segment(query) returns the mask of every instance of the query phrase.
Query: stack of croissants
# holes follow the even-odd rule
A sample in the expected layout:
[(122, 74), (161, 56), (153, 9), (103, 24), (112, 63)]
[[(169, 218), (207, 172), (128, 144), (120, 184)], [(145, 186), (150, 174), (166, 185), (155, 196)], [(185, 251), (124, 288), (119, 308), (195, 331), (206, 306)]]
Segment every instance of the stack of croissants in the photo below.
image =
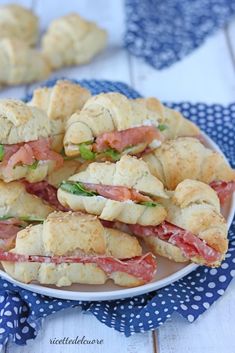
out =
[(116, 285), (127, 287), (138, 286), (154, 280), (159, 256), (167, 258), (175, 262), (190, 262), (211, 267), (219, 267), (228, 249), (227, 224), (221, 210), (230, 202), (235, 186), (235, 172), (220, 153), (208, 148), (198, 127), (178, 112), (165, 106), (155, 98), (129, 99), (121, 93), (112, 92), (93, 95), (84, 87), (68, 80), (60, 80), (52, 87), (36, 88), (29, 102), (7, 99), (0, 99), (0, 260), (5, 271), (13, 278), (25, 283), (36, 282), (59, 286), (69, 286), (74, 283), (87, 284), (103, 284), (111, 278)]
[(90, 62), (94, 56), (104, 49), (107, 43), (107, 32), (92, 22), (88, 21), (75, 13), (69, 14), (53, 21), (42, 37), (40, 50), (35, 49), (39, 39), (39, 21), (37, 16), (29, 10), (18, 4), (10, 4), (0, 6), (0, 86), (13, 85), (18, 85), (24, 83), (29, 83), (46, 79), (52, 71), (68, 66), (81, 65)]

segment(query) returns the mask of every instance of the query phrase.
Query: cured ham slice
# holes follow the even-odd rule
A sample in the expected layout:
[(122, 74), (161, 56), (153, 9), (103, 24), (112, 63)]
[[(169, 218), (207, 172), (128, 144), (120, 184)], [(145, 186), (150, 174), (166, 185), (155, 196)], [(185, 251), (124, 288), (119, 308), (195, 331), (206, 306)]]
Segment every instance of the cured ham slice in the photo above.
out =
[(152, 280), (157, 268), (155, 257), (150, 253), (148, 253), (142, 256), (130, 259), (124, 260), (119, 260), (112, 257), (91, 255), (75, 256), (49, 256), (27, 255), (16, 254), (16, 253), (0, 251), (0, 261), (21, 262), (19, 263), (26, 262), (51, 263), (59, 264), (66, 263), (78, 263), (87, 264), (93, 263), (100, 267), (105, 273), (110, 274), (118, 271), (123, 272), (148, 282)]
[(227, 181), (214, 181), (210, 183), (210, 185), (216, 192), (220, 200), (221, 204), (225, 203), (228, 198), (231, 197), (231, 196), (235, 190), (235, 181), (225, 182)]
[(25, 226), (25, 222), (23, 222), (15, 218), (10, 218), (12, 219), (0, 220), (0, 249), (5, 251), (8, 250), (14, 246), (14, 242), (17, 234), (22, 228), (22, 226)]
[(36, 196), (40, 198), (45, 201), (52, 206), (54, 206), (56, 210), (65, 211), (65, 212), (70, 210), (69, 209), (62, 206), (59, 202), (57, 196), (57, 190), (54, 186), (50, 185), (47, 181), (43, 181), (35, 183), (30, 183), (24, 180), (24, 184), (27, 192)]
[(133, 146), (142, 143), (150, 144), (154, 140), (163, 141), (163, 136), (157, 128), (153, 126), (143, 126), (139, 127), (135, 127), (120, 131), (109, 132), (105, 133), (100, 136), (96, 138), (96, 141), (92, 148), (97, 152), (102, 152), (108, 149), (108, 148), (112, 148), (118, 151), (118, 152), (122, 152), (125, 148)]
[(55, 161), (57, 168), (61, 167), (64, 161), (61, 155), (51, 150), (51, 144), (50, 139), (46, 138), (47, 139), (41, 139), (34, 141), (12, 145), (4, 145), (4, 152), (3, 163), (6, 168), (12, 169), (18, 164), (28, 165), (32, 165), (36, 161), (51, 160)]
[(154, 226), (128, 225), (129, 229), (136, 235), (141, 237), (154, 236), (158, 237), (162, 240), (166, 241), (180, 248), (186, 257), (191, 258), (195, 256), (199, 256), (203, 258), (208, 264), (213, 263), (221, 258), (221, 254), (208, 245), (203, 241), (191, 232), (176, 226), (168, 222), (164, 222), (160, 225)]
[(104, 197), (110, 199), (118, 201), (126, 201), (130, 200), (136, 202), (144, 202), (153, 201), (147, 196), (145, 196), (133, 189), (127, 188), (129, 187), (119, 186), (106, 185), (87, 183), (82, 183), (82, 184), (86, 189), (87, 190), (97, 192), (99, 195)]

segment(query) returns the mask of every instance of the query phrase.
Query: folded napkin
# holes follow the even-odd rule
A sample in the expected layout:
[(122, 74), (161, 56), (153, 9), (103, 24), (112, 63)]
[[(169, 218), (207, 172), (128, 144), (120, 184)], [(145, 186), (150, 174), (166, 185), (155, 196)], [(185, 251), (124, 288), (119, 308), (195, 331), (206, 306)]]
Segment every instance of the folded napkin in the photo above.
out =
[[(137, 333), (155, 329), (164, 323), (174, 312), (178, 312), (190, 322), (194, 321), (216, 301), (224, 293), (235, 274), (235, 221), (230, 229), (229, 236), (230, 241), (229, 250), (221, 267), (217, 269), (209, 269), (202, 266), (187, 276), (162, 289), (136, 297), (126, 299), (100, 302), (89, 302), (62, 300), (40, 295), (18, 287), (0, 277), (0, 344), (4, 345), (9, 339), (20, 345), (26, 344), (28, 339), (35, 338), (40, 327), (42, 318), (66, 308), (78, 306), (84, 311), (89, 311), (102, 323), (123, 333), (127, 336)], [(198, 124), (203, 131), (213, 138), (222, 149), (233, 165), (235, 165), (235, 147), (234, 143), (235, 129), (235, 103), (228, 106), (217, 105), (195, 104), (186, 102), (167, 105), (179, 110), (186, 116)], [(139, 94), (123, 83), (104, 81), (84, 81), (78, 82), (91, 90), (93, 94), (111, 91), (117, 91), (126, 95), (131, 98), (137, 98)], [(50, 82), (46, 85), (51, 86), (55, 84), (55, 80)]]
[(206, 38), (220, 28), (227, 24), (235, 13), (235, 1), (231, 0), (135, 0), (126, 0), (126, 24), (125, 45), (131, 54), (142, 58), (156, 69), (162, 69), (167, 67), (180, 60), (203, 43)]

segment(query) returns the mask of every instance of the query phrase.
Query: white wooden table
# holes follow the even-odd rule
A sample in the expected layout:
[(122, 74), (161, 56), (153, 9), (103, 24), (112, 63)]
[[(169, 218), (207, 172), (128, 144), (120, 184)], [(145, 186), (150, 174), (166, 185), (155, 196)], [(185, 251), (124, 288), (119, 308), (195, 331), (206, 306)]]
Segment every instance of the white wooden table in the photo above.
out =
[[(72, 11), (76, 11), (87, 18), (96, 21), (108, 30), (110, 39), (108, 49), (97, 58), (89, 65), (83, 67), (68, 69), (54, 73), (52, 77), (88, 78), (119, 80), (127, 83), (145, 95), (154, 95), (165, 101), (178, 101), (187, 100), (195, 102), (217, 102), (226, 104), (235, 101), (235, 21), (227, 28), (218, 32), (215, 36), (208, 39), (204, 45), (179, 63), (169, 69), (159, 72), (153, 69), (127, 53), (122, 47), (122, 38), (125, 26), (124, 11), (124, 0), (71, 0), (67, 1), (45, 0), (13, 0), (29, 7), (33, 8), (40, 17), (43, 31), (52, 19)], [(188, 323), (180, 317), (176, 315), (166, 324), (154, 333), (138, 334), (127, 339), (121, 334), (101, 324), (90, 314), (81, 314), (78, 309), (70, 309), (47, 318), (37, 339), (28, 343), (27, 347), (20, 347), (10, 344), (5, 348), (5, 353), (61, 353), (74, 352), (91, 353), (95, 352), (100, 353), (141, 353), (145, 352), (152, 353), (199, 353), (203, 352), (212, 353), (235, 353), (234, 331), (235, 319), (235, 282), (233, 282), (222, 298), (200, 318), (193, 324)], [(94, 338), (104, 341), (99, 345), (50, 345), (50, 339), (68, 337), (73, 338), (85, 336), (88, 340)], [(22, 97), (31, 87), (8, 88), (0, 93), (0, 97)], [(8, 1), (0, 0), (0, 5)]]

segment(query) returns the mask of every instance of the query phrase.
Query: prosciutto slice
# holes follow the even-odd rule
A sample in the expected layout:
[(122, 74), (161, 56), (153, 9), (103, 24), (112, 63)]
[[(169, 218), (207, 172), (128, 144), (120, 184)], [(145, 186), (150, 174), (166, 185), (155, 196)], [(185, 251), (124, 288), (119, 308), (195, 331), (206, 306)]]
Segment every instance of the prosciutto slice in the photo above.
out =
[(96, 138), (96, 142), (93, 146), (94, 151), (98, 152), (102, 152), (108, 149), (108, 148), (112, 148), (118, 151), (118, 152), (122, 152), (125, 148), (133, 146), (142, 143), (150, 144), (154, 140), (156, 139), (163, 142), (163, 136), (157, 128), (153, 126), (142, 126), (140, 127), (135, 127), (120, 131), (109, 132), (105, 133), (100, 136)]
[(54, 186), (50, 185), (47, 181), (43, 181), (35, 183), (30, 183), (24, 180), (24, 184), (27, 192), (36, 196), (40, 198), (45, 201), (52, 206), (57, 210), (64, 211), (64, 212), (69, 211), (69, 209), (64, 207), (60, 204), (58, 199), (57, 196), (57, 190)]
[(231, 197), (231, 196), (235, 190), (235, 181), (225, 182), (227, 181), (214, 181), (210, 183), (210, 185), (216, 192), (220, 200), (221, 204), (224, 204), (229, 197)]
[(8, 250), (14, 246), (15, 239), (17, 234), (22, 228), (22, 226), (25, 226), (25, 222), (23, 222), (15, 218), (10, 218), (12, 219), (5, 220), (1, 220), (0, 223), (0, 249), (5, 251)]
[(12, 145), (4, 145), (4, 150), (3, 165), (11, 171), (17, 164), (31, 165), (36, 161), (51, 160), (55, 161), (57, 168), (61, 167), (64, 161), (62, 156), (56, 152), (51, 150), (51, 142), (49, 138), (41, 139), (34, 141)]
[(112, 200), (121, 201), (126, 201), (130, 200), (136, 202), (140, 202), (153, 201), (147, 196), (145, 196), (133, 189), (127, 188), (129, 187), (119, 186), (106, 185), (87, 183), (82, 183), (84, 182), (80, 183), (87, 189), (85, 190), (97, 192), (99, 195)]
[(118, 271), (123, 272), (138, 278), (147, 282), (152, 280), (157, 268), (155, 257), (150, 253), (148, 253), (142, 256), (130, 259), (124, 260), (119, 260), (112, 257), (91, 255), (77, 256), (49, 256), (27, 255), (16, 254), (16, 253), (0, 251), (0, 261), (20, 262), (18, 263), (27, 262), (52, 263), (58, 264), (67, 263), (79, 263), (86, 264), (91, 263), (95, 264), (102, 269), (105, 273), (110, 274)]
[(202, 240), (191, 232), (174, 225), (166, 221), (161, 224), (162, 225), (154, 226), (128, 225), (129, 228), (132, 233), (138, 236), (144, 237), (151, 236), (155, 236), (167, 242), (180, 248), (183, 253), (186, 257), (191, 258), (195, 256), (199, 256), (203, 258), (208, 264), (213, 263), (221, 259), (221, 254), (209, 246)]

